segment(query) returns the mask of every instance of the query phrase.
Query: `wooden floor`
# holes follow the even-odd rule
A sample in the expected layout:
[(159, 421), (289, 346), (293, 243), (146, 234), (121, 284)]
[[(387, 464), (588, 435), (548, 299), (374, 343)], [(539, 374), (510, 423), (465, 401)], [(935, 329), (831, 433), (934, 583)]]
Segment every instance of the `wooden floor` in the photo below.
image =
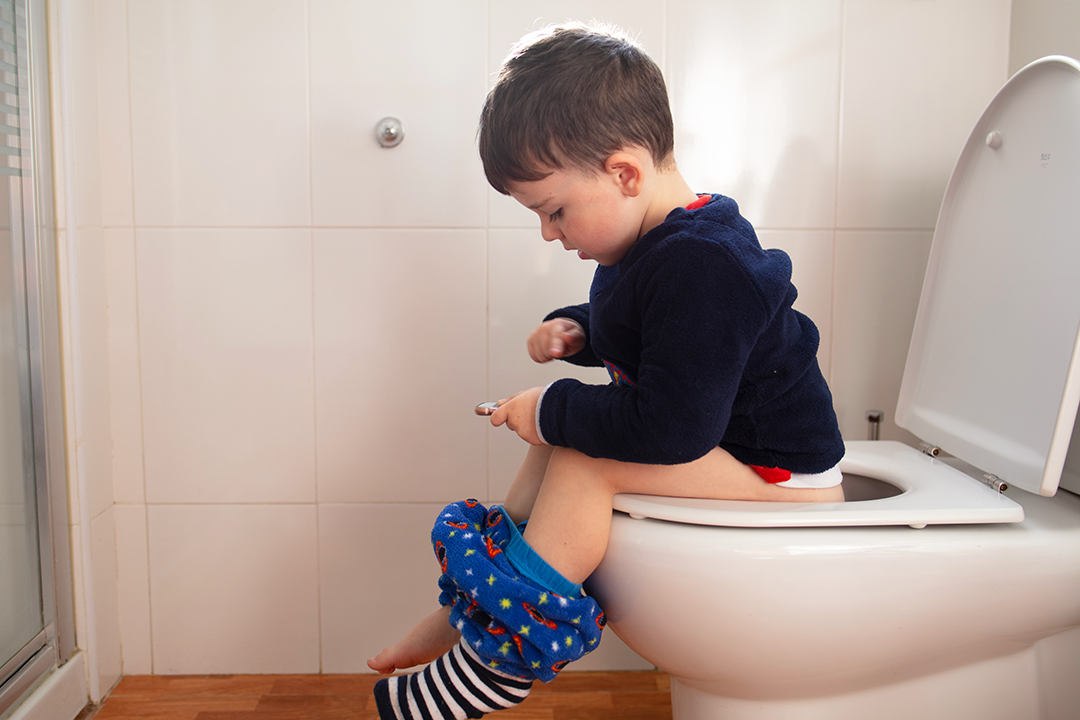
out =
[[(378, 718), (372, 691), (377, 675), (233, 675), (229, 676), (128, 676), (123, 679), (99, 708), (85, 711), (78, 720), (332, 720), (374, 720)], [(566, 672), (548, 685), (535, 683), (531, 695), (519, 706), (492, 716), (502, 720), (580, 720), (601, 718), (615, 720), (659, 720), (672, 718), (668, 675), (658, 672)]]

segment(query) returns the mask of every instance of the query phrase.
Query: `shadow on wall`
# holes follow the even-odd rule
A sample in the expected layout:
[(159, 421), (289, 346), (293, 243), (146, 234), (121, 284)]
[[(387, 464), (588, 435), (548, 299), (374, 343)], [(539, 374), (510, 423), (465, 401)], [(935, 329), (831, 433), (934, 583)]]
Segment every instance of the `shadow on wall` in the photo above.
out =
[[(832, 216), (835, 225), (836, 172), (834, 160), (824, 161), (814, 140), (806, 136), (799, 135), (794, 137), (785, 149), (766, 183), (758, 183), (748, 177), (745, 186), (759, 188), (764, 196), (754, 204), (761, 207), (761, 217), (766, 219), (777, 218), (806, 218)], [(816, 178), (815, 182), (806, 182), (810, 178)]]

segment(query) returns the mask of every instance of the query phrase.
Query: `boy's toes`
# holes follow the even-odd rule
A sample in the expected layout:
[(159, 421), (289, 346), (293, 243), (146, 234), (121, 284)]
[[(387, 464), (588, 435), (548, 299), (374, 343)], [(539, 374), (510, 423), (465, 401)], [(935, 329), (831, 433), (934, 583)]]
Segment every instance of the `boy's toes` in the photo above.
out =
[(368, 667), (381, 674), (392, 674), (396, 669), (395, 664), (385, 656), (389, 653), (385, 650), (367, 661)]

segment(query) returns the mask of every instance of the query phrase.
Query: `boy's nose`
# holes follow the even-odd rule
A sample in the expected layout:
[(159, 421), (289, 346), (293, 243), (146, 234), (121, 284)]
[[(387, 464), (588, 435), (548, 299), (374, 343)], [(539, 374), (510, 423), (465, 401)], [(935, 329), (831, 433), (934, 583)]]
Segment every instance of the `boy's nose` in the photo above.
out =
[(548, 242), (561, 239), (561, 235), (553, 223), (546, 221), (541, 221), (541, 234), (544, 240)]

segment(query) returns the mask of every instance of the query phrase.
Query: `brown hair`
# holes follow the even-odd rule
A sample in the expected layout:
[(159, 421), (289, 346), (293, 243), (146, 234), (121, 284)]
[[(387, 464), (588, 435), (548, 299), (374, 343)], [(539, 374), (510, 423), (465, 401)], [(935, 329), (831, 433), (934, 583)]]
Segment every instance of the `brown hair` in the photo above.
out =
[(488, 181), (498, 192), (508, 195), (513, 184), (544, 179), (552, 169), (600, 169), (611, 155), (628, 146), (639, 146), (649, 151), (657, 167), (668, 165), (673, 149), (673, 125), (664, 78), (658, 66), (638, 45), (615, 30), (574, 24), (546, 28), (525, 37), (509, 54), (481, 112), (478, 136), (480, 154)]

